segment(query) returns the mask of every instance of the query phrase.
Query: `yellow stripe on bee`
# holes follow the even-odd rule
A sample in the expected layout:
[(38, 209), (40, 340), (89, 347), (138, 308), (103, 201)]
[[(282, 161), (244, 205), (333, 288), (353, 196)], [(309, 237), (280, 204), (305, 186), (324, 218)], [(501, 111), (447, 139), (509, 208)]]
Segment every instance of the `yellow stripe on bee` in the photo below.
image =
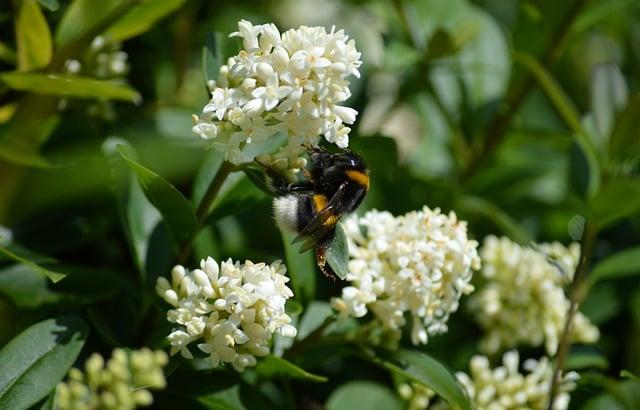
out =
[(350, 170), (346, 172), (346, 173), (348, 177), (349, 178), (366, 189), (367, 191), (369, 188), (369, 176), (365, 173), (355, 170)]
[(313, 206), (314, 209), (316, 213), (318, 213), (324, 209), (327, 205), (328, 202), (326, 196), (321, 194), (316, 194), (312, 196)]
[(332, 215), (328, 217), (323, 223), (324, 226), (332, 226), (336, 224), (338, 220), (338, 218), (336, 215)]

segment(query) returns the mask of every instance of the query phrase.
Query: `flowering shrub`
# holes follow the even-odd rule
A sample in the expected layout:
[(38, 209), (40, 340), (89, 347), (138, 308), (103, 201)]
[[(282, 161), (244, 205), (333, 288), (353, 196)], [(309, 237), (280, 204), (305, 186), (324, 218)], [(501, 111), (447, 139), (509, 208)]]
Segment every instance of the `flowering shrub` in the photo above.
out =
[(14, 0), (0, 6), (0, 303), (0, 409), (299, 409), (516, 409), (599, 410), (640, 408), (640, 357), (636, 351), (640, 337), (640, 147), (637, 122), (640, 111), (640, 10), (634, 1), (321, 0), (210, 2), (200, 0)]

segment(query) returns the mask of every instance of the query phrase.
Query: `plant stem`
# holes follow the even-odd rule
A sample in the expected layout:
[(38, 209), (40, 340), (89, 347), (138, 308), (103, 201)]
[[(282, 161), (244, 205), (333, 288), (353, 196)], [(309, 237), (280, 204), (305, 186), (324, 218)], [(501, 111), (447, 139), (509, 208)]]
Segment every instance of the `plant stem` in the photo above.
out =
[(551, 410), (557, 394), (562, 372), (570, 346), (571, 340), (572, 323), (579, 306), (587, 294), (585, 280), (593, 250), (596, 234), (595, 230), (592, 223), (586, 223), (581, 247), (580, 258), (571, 285), (569, 293), (570, 306), (566, 316), (563, 332), (560, 339), (556, 356), (556, 364), (553, 375), (550, 390), (548, 404), (548, 409)]

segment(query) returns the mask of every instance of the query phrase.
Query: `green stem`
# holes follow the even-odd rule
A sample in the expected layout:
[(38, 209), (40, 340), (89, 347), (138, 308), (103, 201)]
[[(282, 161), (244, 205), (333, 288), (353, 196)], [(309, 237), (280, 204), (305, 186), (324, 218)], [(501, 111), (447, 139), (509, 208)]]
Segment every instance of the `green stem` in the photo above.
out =
[(566, 316), (563, 332), (560, 339), (556, 356), (556, 364), (553, 375), (550, 390), (548, 404), (548, 409), (551, 410), (558, 392), (561, 376), (569, 350), (571, 342), (571, 336), (573, 320), (580, 304), (587, 295), (587, 282), (585, 282), (596, 236), (596, 232), (591, 223), (586, 223), (583, 238), (581, 242), (581, 249), (580, 258), (571, 285), (569, 293), (570, 306)]

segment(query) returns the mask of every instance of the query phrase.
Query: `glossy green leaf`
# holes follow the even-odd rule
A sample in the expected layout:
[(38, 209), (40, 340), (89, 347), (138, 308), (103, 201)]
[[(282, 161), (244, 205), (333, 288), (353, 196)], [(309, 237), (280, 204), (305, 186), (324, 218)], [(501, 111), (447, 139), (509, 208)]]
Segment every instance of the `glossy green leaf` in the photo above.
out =
[(298, 379), (310, 382), (325, 382), (328, 380), (326, 377), (310, 373), (304, 370), (290, 362), (282, 358), (273, 355), (269, 355), (263, 359), (260, 359), (255, 369), (258, 374), (266, 378), (279, 377)]
[(569, 370), (580, 370), (591, 369), (606, 370), (609, 366), (609, 362), (605, 356), (593, 351), (578, 351), (570, 353), (565, 363), (565, 368)]
[(348, 410), (357, 409), (380, 410), (402, 410), (404, 406), (396, 395), (387, 387), (381, 384), (369, 381), (352, 381), (340, 386), (331, 394), (327, 400), (326, 405), (326, 410)]
[(159, 21), (183, 5), (186, 0), (147, 0), (138, 5), (131, 10), (110, 27), (103, 35), (111, 40), (123, 41), (141, 34), (148, 30)]
[(305, 302), (313, 300), (315, 296), (316, 280), (317, 271), (313, 252), (307, 252), (300, 254), (292, 243), (296, 235), (281, 228), (282, 239), (285, 253), (285, 258), (287, 269), (287, 274), (291, 279), (291, 285), (297, 298)]
[(54, 12), (58, 10), (60, 6), (60, 4), (58, 0), (38, 0), (38, 3), (43, 7), (50, 11)]
[(602, 280), (622, 278), (640, 274), (640, 247), (634, 247), (616, 253), (603, 260), (594, 266), (589, 276), (591, 283), (595, 283)]
[(335, 235), (329, 247), (326, 252), (326, 260), (328, 264), (339, 278), (344, 280), (348, 273), (349, 252), (347, 239), (341, 223), (338, 223), (335, 228)]
[(544, 66), (531, 56), (520, 52), (515, 52), (513, 56), (514, 60), (522, 64), (531, 72), (542, 88), (552, 104), (560, 116), (572, 131), (585, 155), (589, 165), (590, 170), (589, 189), (588, 188), (589, 196), (593, 196), (599, 190), (600, 184), (600, 166), (597, 152), (592, 140), (582, 125), (580, 115), (574, 104), (563, 90), (555, 79)]
[[(108, 160), (111, 170), (111, 185), (117, 202), (120, 219), (136, 265), (140, 273), (146, 272), (146, 258), (152, 233), (156, 226), (161, 220), (161, 215), (146, 197), (140, 185), (134, 172), (129, 168), (117, 149), (117, 145), (128, 145), (127, 141), (119, 138), (110, 137), (103, 143), (102, 150)], [(136, 153), (130, 148), (130, 153)]]
[(608, 184), (589, 202), (588, 206), (599, 228), (601, 229), (620, 219), (640, 212), (640, 177), (621, 177), (612, 181)]
[(27, 71), (42, 68), (49, 64), (52, 56), (52, 42), (51, 33), (47, 22), (38, 4), (35, 0), (24, 0), (19, 3), (20, 7), (15, 21), (16, 27), (17, 59), (18, 69), (22, 71)]
[(53, 319), (49, 319), (38, 323), (28, 328), (13, 339), (0, 351), (0, 364), (2, 368), (0, 375), (0, 401), (2, 408), (13, 409), (26, 408), (33, 405), (48, 395), (62, 379), (76, 359), (85, 342), (89, 329), (83, 320), (69, 315)]
[(66, 10), (59, 23), (55, 35), (55, 43), (58, 48), (76, 39), (93, 27), (105, 16), (114, 11), (118, 6), (124, 2), (131, 2), (131, 0), (102, 0), (98, 1), (92, 0), (74, 0)]
[(66, 274), (50, 270), (39, 265), (15, 253), (4, 247), (0, 247), (0, 254), (4, 254), (8, 258), (25, 265), (38, 272), (38, 273), (47, 277), (54, 283), (59, 281), (65, 278)]
[(379, 353), (367, 352), (366, 357), (374, 363), (395, 373), (403, 377), (422, 384), (433, 390), (440, 396), (446, 400), (450, 405), (459, 407), (464, 410), (470, 410), (472, 407), (467, 396), (453, 374), (443, 364), (424, 353), (412, 350), (402, 349), (395, 353), (389, 360), (381, 358), (385, 355)]
[(0, 81), (4, 82), (8, 87), (17, 90), (30, 92), (36, 94), (42, 94), (53, 95), (62, 97), (85, 98), (110, 99), (127, 101), (135, 103), (139, 103), (141, 98), (137, 91), (127, 85), (120, 83), (76, 76), (66, 75), (35, 73), (25, 73), (13, 72), (0, 75)]
[(62, 295), (49, 289), (47, 278), (29, 266), (22, 264), (16, 264), (0, 269), (0, 292), (6, 296), (17, 306), (21, 308), (34, 308), (45, 304), (54, 303), (60, 300)]
[(298, 331), (296, 336), (299, 341), (304, 339), (321, 326), (335, 313), (329, 304), (329, 303), (322, 301), (312, 301), (307, 307), (297, 327)]
[(176, 243), (190, 239), (195, 233), (197, 228), (197, 221), (192, 206), (184, 196), (172, 185), (164, 179), (150, 170), (133, 160), (135, 154), (131, 148), (124, 145), (118, 145), (118, 150), (129, 166), (137, 176), (140, 184), (145, 194), (149, 200), (161, 214)]

